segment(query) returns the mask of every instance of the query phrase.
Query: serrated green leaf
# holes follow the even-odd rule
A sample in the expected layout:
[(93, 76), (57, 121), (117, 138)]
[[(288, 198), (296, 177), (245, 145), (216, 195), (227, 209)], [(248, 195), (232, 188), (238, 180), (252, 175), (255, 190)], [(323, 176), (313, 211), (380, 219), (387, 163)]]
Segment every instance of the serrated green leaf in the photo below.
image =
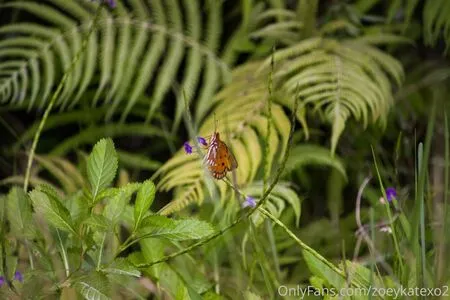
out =
[(85, 224), (91, 227), (92, 229), (101, 231), (103, 232), (108, 230), (111, 226), (110, 221), (105, 217), (101, 215), (97, 215), (93, 214), (83, 222)]
[(143, 237), (160, 238), (166, 238), (170, 240), (179, 240), (200, 239), (212, 234), (214, 231), (213, 227), (207, 222), (194, 219), (175, 220), (159, 215), (152, 215), (145, 218), (144, 219), (138, 232), (139, 236)]
[(145, 213), (147, 212), (154, 200), (156, 189), (155, 184), (151, 181), (145, 181), (139, 190), (137, 195), (136, 202), (134, 207), (135, 229), (138, 228), (143, 218)]
[(137, 191), (141, 185), (141, 183), (129, 183), (119, 188), (108, 188), (103, 191), (98, 195), (97, 200), (98, 201), (105, 198), (112, 198), (119, 194), (120, 192), (124, 192), (126, 195), (130, 195)]
[(126, 210), (126, 206), (130, 201), (131, 195), (142, 185), (139, 183), (131, 183), (119, 188), (111, 188), (107, 189), (99, 195), (99, 198), (106, 198), (106, 205), (103, 214), (106, 217), (114, 223), (118, 221), (119, 217), (122, 217)]
[(73, 285), (76, 290), (86, 299), (91, 300), (107, 300), (112, 299), (109, 297), (110, 287), (110, 283), (108, 279), (105, 275), (98, 272), (95, 272), (77, 279), (76, 279)]
[(123, 275), (136, 277), (140, 277), (141, 275), (140, 271), (133, 266), (127, 259), (123, 258), (116, 258), (111, 264), (104, 268), (102, 268), (102, 271), (107, 273)]
[(7, 218), (10, 223), (11, 231), (16, 234), (20, 234), (30, 229), (30, 225), (32, 218), (31, 203), (28, 195), (24, 192), (22, 188), (17, 187), (13, 187), (10, 191), (7, 197), (3, 201), (7, 201), (6, 212)]
[(124, 211), (129, 199), (129, 195), (127, 195), (124, 191), (120, 191), (119, 193), (108, 201), (105, 207), (103, 214), (106, 218), (110, 220), (114, 223), (116, 223)]
[(52, 195), (49, 195), (41, 191), (35, 189), (30, 193), (30, 197), (35, 211), (42, 214), (49, 223), (56, 228), (68, 232), (72, 233), (76, 235), (76, 232), (73, 226), (69, 211), (63, 206), (59, 199), (55, 199)]
[[(135, 263), (139, 263), (152, 262), (162, 258), (164, 255), (165, 244), (163, 240), (155, 238), (147, 238), (143, 239), (139, 242), (141, 249), (142, 259), (138, 261), (137, 260), (138, 257), (130, 257), (130, 260)], [(157, 264), (148, 269), (148, 270), (155, 278), (159, 278), (162, 270), (165, 266), (163, 262), (162, 264)], [(132, 261), (131, 258), (135, 258)]]
[(97, 195), (110, 184), (111, 184), (116, 174), (117, 167), (118, 161), (116, 152), (114, 148), (114, 145), (111, 139), (102, 139), (95, 145), (92, 152), (89, 156), (87, 166), (87, 171), (88, 177), (91, 187), (91, 193), (93, 202), (95, 202)]

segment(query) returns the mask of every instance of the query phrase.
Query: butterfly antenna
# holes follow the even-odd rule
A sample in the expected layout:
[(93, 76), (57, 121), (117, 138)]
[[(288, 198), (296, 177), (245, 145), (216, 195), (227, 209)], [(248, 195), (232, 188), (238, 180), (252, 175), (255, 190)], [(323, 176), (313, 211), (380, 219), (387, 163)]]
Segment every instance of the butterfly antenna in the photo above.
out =
[(216, 117), (216, 113), (214, 111), (214, 132), (217, 132), (218, 125), (218, 121)]

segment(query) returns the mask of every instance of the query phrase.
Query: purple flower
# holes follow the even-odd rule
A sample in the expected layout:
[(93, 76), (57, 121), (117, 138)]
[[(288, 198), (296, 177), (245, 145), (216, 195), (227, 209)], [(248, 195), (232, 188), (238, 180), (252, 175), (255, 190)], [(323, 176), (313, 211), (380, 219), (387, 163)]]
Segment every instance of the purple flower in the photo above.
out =
[(393, 199), (397, 197), (397, 194), (395, 188), (391, 187), (388, 187), (386, 190), (386, 195), (388, 202), (392, 202)]
[(2, 276), (0, 276), (0, 288), (5, 282), (5, 278)]
[(246, 207), (252, 207), (252, 208), (256, 206), (256, 203), (255, 198), (251, 197), (252, 196), (247, 196), (245, 201), (244, 201), (243, 205), (244, 209)]
[(205, 138), (201, 137), (197, 137), (197, 141), (204, 146), (207, 146), (207, 142)]
[(184, 146), (184, 149), (187, 154), (191, 154), (192, 152), (192, 146), (187, 142), (185, 142), (183, 146)]
[(21, 282), (23, 282), (23, 275), (18, 271), (16, 271), (14, 275), (14, 279), (17, 280)]
[(105, 2), (110, 8), (114, 8), (116, 7), (116, 3), (115, 0), (104, 0), (104, 4)]

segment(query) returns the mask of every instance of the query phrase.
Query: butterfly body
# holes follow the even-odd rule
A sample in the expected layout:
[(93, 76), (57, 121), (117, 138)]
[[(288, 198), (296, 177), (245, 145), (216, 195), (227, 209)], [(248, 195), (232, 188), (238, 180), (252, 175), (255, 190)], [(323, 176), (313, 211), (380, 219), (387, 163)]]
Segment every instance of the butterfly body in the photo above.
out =
[(214, 178), (221, 179), (226, 176), (227, 171), (232, 171), (238, 167), (237, 161), (231, 151), (228, 147), (220, 138), (220, 134), (216, 131), (211, 137), (208, 147), (207, 153), (204, 159), (204, 161), (208, 169)]

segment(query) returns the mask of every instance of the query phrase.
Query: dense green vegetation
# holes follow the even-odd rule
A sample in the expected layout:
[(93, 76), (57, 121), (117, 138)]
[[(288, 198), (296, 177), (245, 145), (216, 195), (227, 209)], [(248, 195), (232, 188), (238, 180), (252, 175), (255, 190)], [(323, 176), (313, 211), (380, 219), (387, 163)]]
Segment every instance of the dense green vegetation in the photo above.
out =
[[(444, 0), (122, 0), (7, 0), (0, 2), (0, 289), (0, 299), (413, 299), (448, 298), (450, 294), (449, 221), (450, 128), (448, 122), (450, 22), (450, 1)], [(210, 142), (216, 131), (237, 161), (237, 168), (223, 145)]]

